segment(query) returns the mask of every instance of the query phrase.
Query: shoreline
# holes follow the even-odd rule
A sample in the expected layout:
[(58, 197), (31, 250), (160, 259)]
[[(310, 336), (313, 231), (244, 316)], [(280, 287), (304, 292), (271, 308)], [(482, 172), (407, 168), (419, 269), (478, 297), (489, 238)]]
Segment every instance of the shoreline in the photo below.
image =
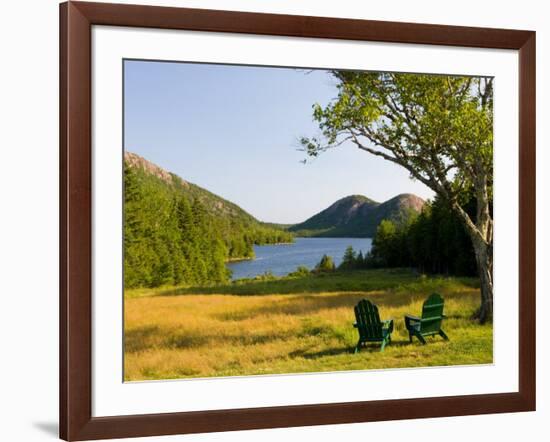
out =
[(353, 239), (374, 239), (374, 237), (366, 236), (297, 236), (294, 238), (303, 239)]
[(256, 258), (254, 257), (244, 257), (240, 258), (230, 258), (225, 261), (226, 265), (228, 263), (232, 263), (237, 262), (254, 260)]
[[(230, 258), (225, 261), (226, 264), (231, 263), (243, 261), (248, 261), (256, 259), (255, 255), (254, 257), (252, 257)], [(296, 244), (293, 242), (283, 242), (279, 243), (271, 243), (259, 245), (255, 244), (255, 246), (266, 246), (287, 245), (291, 245)]]
[[(357, 240), (355, 239), (359, 239), (374, 240), (370, 237), (302, 237), (298, 236), (293, 238), (296, 240), (297, 239), (343, 239), (347, 238)], [(225, 261), (225, 264), (228, 265), (241, 262), (252, 261), (256, 260), (257, 256), (251, 256), (253, 257), (248, 257), (230, 258)], [(273, 246), (296, 245), (296, 241), (289, 242), (269, 243), (260, 245), (255, 243), (254, 246), (260, 247)], [(234, 281), (235, 279), (231, 279)]]

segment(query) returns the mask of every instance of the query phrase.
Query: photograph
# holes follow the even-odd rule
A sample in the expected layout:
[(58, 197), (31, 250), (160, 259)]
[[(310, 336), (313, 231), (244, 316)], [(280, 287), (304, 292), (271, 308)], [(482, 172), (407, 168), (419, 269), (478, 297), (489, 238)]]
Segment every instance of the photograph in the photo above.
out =
[(544, 2), (463, 1), (455, 8), (441, 7), (441, 1), (413, 2), (194, 0), (33, 0), (3, 3), (2, 48), (6, 66), (2, 71), (2, 205), (0, 253), (2, 276), (2, 420), (0, 442), (125, 440), (203, 442), (359, 441), (440, 440), (447, 442), (522, 442), (528, 435), (548, 432), (550, 417), (550, 329), (543, 318), (550, 307), (550, 246), (550, 174), (544, 170), (550, 159), (549, 107), (550, 33)]
[(493, 77), (234, 65), (127, 59), (123, 60), (124, 141), (124, 381), (134, 381), (493, 364)]

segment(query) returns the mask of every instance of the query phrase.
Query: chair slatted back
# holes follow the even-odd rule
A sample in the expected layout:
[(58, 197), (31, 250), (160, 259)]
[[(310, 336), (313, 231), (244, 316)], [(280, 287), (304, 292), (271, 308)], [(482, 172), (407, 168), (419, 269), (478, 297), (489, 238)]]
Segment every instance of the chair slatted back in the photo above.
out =
[(444, 304), (444, 300), (438, 293), (434, 293), (427, 298), (423, 305), (422, 316), (421, 333), (437, 332), (440, 330), (443, 317)]
[(370, 301), (363, 299), (354, 308), (357, 326), (361, 338), (365, 340), (382, 340), (383, 337), (382, 332), (382, 323), (381, 323), (377, 306), (371, 303)]

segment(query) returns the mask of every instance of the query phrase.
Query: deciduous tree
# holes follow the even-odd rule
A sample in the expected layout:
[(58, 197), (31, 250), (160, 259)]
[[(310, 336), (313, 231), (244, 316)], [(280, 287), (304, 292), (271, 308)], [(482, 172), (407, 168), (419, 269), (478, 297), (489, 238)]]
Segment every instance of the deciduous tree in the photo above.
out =
[[(312, 138), (304, 137), (300, 141), (307, 154), (314, 157), (329, 149), (349, 142), (364, 151), (405, 168), (413, 179), (420, 181), (435, 192), (459, 216), (473, 244), (481, 283), (481, 305), (476, 315), (482, 323), (491, 318), (493, 309), (492, 251), (493, 241), (493, 220), (490, 208), (493, 178), (493, 78), (389, 73), (371, 73), (333, 70), (332, 75), (337, 80), (338, 96), (326, 106), (314, 105), (313, 115), (321, 130), (321, 136)], [(464, 194), (472, 193), (477, 203), (476, 215), (472, 218), (464, 208)]]

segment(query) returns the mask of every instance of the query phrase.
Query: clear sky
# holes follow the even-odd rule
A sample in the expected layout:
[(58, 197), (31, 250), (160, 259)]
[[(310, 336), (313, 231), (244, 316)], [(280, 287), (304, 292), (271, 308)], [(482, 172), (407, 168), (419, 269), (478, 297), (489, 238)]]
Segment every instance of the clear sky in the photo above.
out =
[(413, 193), (424, 198), (432, 197), (433, 193), (421, 183), (411, 180), (408, 173), (400, 167), (362, 151), (350, 144), (329, 151), (303, 165), (305, 154), (299, 150), (298, 137), (317, 135), (319, 128), (312, 120), (312, 103), (324, 104), (336, 96), (335, 83), (326, 71), (306, 71), (297, 69), (138, 61), (125, 61), (125, 149), (141, 156), (193, 183), (237, 204), (263, 222), (300, 223), (344, 196), (360, 194), (381, 202), (402, 193)]

